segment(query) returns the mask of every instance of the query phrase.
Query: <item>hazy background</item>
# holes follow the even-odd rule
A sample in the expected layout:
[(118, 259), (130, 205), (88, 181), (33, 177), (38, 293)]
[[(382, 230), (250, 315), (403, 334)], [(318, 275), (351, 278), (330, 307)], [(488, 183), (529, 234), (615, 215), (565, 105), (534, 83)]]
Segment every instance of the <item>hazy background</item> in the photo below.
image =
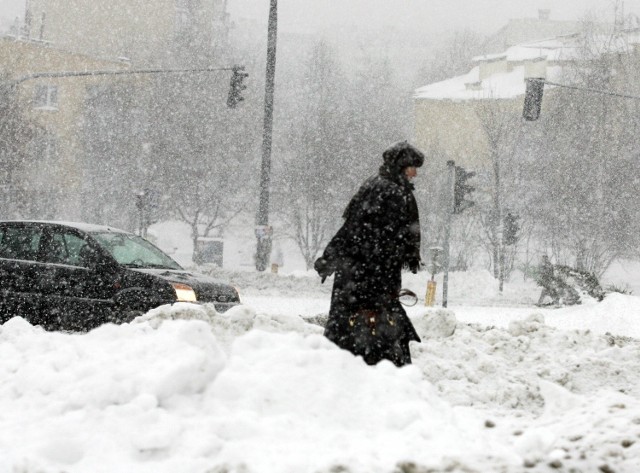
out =
[[(472, 28), (482, 33), (488, 33), (500, 27), (510, 18), (535, 17), (539, 8), (551, 9), (551, 19), (560, 20), (578, 20), (588, 11), (604, 18), (610, 18), (614, 0), (393, 0), (280, 0), (278, 5), (280, 22), (279, 27), (284, 31), (323, 31), (336, 26), (353, 25), (375, 28), (389, 24), (414, 29), (422, 29), (431, 36), (436, 37), (444, 32), (466, 27)], [(228, 11), (234, 19), (240, 18), (253, 19), (260, 23), (266, 23), (270, 0), (228, 0)], [(5, 24), (24, 14), (24, 0), (0, 0), (0, 21)], [(624, 4), (625, 12), (640, 14), (640, 0), (626, 0)]]
[[(278, 4), (280, 29), (296, 31), (321, 30), (337, 25), (355, 24), (374, 28), (388, 24), (415, 29), (421, 28), (435, 35), (455, 29), (470, 27), (486, 34), (502, 26), (509, 18), (536, 17), (539, 9), (551, 9), (551, 20), (577, 20), (584, 16), (585, 12), (590, 11), (601, 17), (610, 16), (615, 2), (611, 0), (401, 0), (280, 0)], [(266, 22), (269, 5), (269, 0), (229, 0), (228, 10), (232, 17), (250, 17)], [(624, 2), (625, 13), (640, 13), (640, 0), (629, 0)]]
[[(512, 19), (530, 18), (535, 25), (539, 9), (550, 10), (550, 20), (567, 21), (591, 20), (611, 24), (616, 20), (615, 6), (627, 26), (639, 26), (640, 0), (308, 0), (280, 0), (270, 199), (270, 220), (276, 241), (296, 241), (309, 266), (340, 223), (345, 204), (364, 178), (378, 171), (381, 152), (392, 143), (416, 136), (414, 91), (419, 87), (468, 72), (474, 55), (501, 52), (504, 44), (489, 39)], [(248, 74), (241, 107), (227, 108), (228, 76), (190, 75), (159, 79), (135, 90), (124, 83), (92, 98), (84, 112), (82, 135), (87, 152), (81, 159), (84, 175), (82, 199), (70, 191), (34, 185), (31, 218), (55, 218), (76, 212), (85, 221), (105, 223), (125, 229), (135, 229), (141, 217), (131, 198), (147, 188), (158, 202), (149, 206), (154, 219), (182, 218), (193, 228), (205, 228), (201, 216), (217, 219), (217, 237), (230, 230), (229, 223), (238, 214), (236, 240), (243, 234), (244, 261), (250, 266), (255, 245), (253, 228), (262, 155), (268, 0), (226, 0), (230, 23), (228, 42), (220, 41), (216, 50), (205, 39), (200, 49), (175, 40), (175, 50), (160, 59), (183, 66), (201, 63), (243, 66)], [(527, 272), (546, 242), (563, 234), (561, 261), (571, 264), (588, 251), (599, 257), (601, 245), (626, 257), (640, 249), (640, 205), (638, 198), (637, 136), (640, 129), (640, 110), (614, 102), (567, 96), (543, 117), (520, 141), (519, 153), (501, 155), (501, 159), (518, 165), (500, 167), (512, 173), (498, 176), (505, 190), (503, 206), (522, 218), (541, 246), (523, 249), (522, 265)], [(456, 271), (480, 265), (497, 268), (497, 233), (493, 175), (478, 165), (474, 213), (460, 222), (454, 249)], [(440, 168), (421, 173), (417, 188), (425, 248), (442, 245), (444, 221), (450, 206), (443, 169), (448, 155), (435, 148), (428, 151)], [(622, 69), (608, 61), (588, 71), (582, 85), (606, 84), (616, 71), (616, 83), (626, 86), (623, 92), (640, 95), (638, 61), (630, 56)], [(9, 156), (17, 165), (37, 170), (36, 176), (47, 176), (59, 171), (58, 163), (40, 164), (41, 149), (47, 144), (45, 131), (40, 133), (43, 146), (26, 148)], [(486, 116), (483, 123), (507, 127), (501, 134), (502, 143), (514, 143), (519, 131), (519, 112), (508, 114), (497, 110), (504, 123)], [(23, 14), (24, 0), (0, 0), (0, 17), (11, 22)], [(29, 129), (16, 113), (11, 133)], [(536, 205), (523, 198), (523, 182), (528, 182), (527, 195)], [(315, 235), (301, 235), (305, 228), (317, 228)], [(131, 66), (144, 67), (143, 51), (137, 51), (142, 59)], [(466, 137), (455, 126), (446, 132)], [(22, 212), (16, 192), (16, 211)], [(34, 60), (34, 72), (43, 66)], [(54, 198), (70, 202), (58, 205)]]
[[(466, 29), (483, 36), (491, 35), (513, 18), (537, 18), (539, 9), (549, 9), (551, 20), (581, 20), (588, 16), (613, 24), (615, 3), (622, 4), (625, 16), (634, 15), (640, 18), (640, 0), (627, 0), (623, 2), (611, 0), (279, 0), (278, 4), (280, 40), (287, 43), (285, 36), (300, 35), (315, 41), (323, 38), (338, 49), (347, 62), (355, 60), (356, 55), (383, 57), (390, 61), (401, 75), (412, 75), (412, 83), (421, 68), (421, 62), (432, 59), (449, 41), (454, 33)], [(266, 41), (266, 28), (270, 0), (226, 0), (231, 22), (231, 41)], [(6, 31), (11, 24), (24, 15), (25, 0), (0, 0), (0, 30)], [(246, 58), (238, 57), (237, 62), (246, 62)], [(414, 85), (424, 85), (418, 80)]]

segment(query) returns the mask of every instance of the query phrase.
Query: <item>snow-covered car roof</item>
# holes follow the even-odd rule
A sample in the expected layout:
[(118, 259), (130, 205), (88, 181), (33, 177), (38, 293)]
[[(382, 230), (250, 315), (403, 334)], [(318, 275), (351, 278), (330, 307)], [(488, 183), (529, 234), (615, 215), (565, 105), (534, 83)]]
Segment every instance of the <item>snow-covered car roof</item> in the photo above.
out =
[(109, 226), (87, 223), (83, 222), (61, 221), (39, 220), (0, 220), (0, 224), (9, 223), (19, 223), (40, 224), (62, 226), (73, 228), (89, 233), (101, 232), (130, 233), (124, 230)]

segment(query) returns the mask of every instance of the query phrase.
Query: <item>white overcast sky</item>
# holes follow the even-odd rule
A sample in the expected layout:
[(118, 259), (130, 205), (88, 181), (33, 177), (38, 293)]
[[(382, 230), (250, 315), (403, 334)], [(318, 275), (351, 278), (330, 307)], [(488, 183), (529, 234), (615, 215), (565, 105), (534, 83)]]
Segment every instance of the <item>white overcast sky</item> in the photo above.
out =
[[(511, 18), (537, 17), (538, 9), (549, 9), (553, 20), (578, 20), (584, 17), (587, 11), (591, 11), (604, 21), (613, 21), (613, 13), (616, 0), (278, 0), (279, 28), (286, 30), (293, 29), (297, 30), (326, 29), (336, 24), (356, 23), (362, 26), (366, 25), (377, 26), (390, 23), (415, 27), (419, 26), (436, 33), (468, 27), (479, 32), (492, 32), (504, 25)], [(269, 6), (269, 0), (228, 0), (228, 10), (232, 17), (250, 17), (266, 22)], [(625, 12), (640, 15), (640, 0), (627, 0), (623, 2)]]
[[(326, 30), (334, 26), (354, 23), (363, 26), (375, 27), (385, 24), (406, 25), (413, 28), (420, 27), (435, 34), (467, 27), (480, 32), (493, 32), (512, 18), (536, 17), (539, 8), (551, 9), (551, 19), (562, 20), (577, 20), (584, 17), (586, 11), (591, 11), (604, 20), (612, 20), (615, 0), (279, 0), (279, 28), (283, 30), (304, 31)], [(262, 22), (266, 22), (270, 0), (227, 0), (229, 13), (235, 18), (252, 18)], [(7, 20), (23, 15), (25, 0), (0, 0), (0, 19)], [(640, 0), (624, 0), (625, 12), (640, 15)]]
[[(384, 24), (407, 27), (412, 30), (423, 29), (425, 37), (436, 36), (466, 27), (483, 34), (494, 32), (512, 18), (535, 18), (539, 9), (550, 9), (552, 20), (580, 20), (589, 11), (604, 21), (613, 22), (614, 5), (624, 5), (624, 13), (640, 16), (640, 0), (436, 0), (278, 0), (278, 27), (280, 31), (309, 32), (326, 32), (337, 26), (357, 25), (359, 29), (375, 29)], [(266, 25), (270, 0), (227, 0), (227, 9), (234, 21), (249, 18)], [(25, 0), (0, 0), (0, 21), (4, 24), (13, 19), (23, 16)], [(266, 31), (259, 30), (255, 33), (266, 35)]]

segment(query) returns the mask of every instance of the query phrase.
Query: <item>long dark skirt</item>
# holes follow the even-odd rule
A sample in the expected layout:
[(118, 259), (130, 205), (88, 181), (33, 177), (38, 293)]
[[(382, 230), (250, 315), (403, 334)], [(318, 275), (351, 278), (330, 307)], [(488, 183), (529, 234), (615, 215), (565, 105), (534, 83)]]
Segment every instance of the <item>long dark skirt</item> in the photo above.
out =
[(334, 286), (330, 311), (324, 334), (330, 340), (341, 348), (349, 351), (356, 356), (361, 356), (366, 363), (372, 365), (386, 359), (398, 366), (402, 366), (411, 363), (409, 341), (421, 341), (398, 299), (397, 291), (387, 291), (375, 294), (357, 290), (359, 285), (337, 273)]

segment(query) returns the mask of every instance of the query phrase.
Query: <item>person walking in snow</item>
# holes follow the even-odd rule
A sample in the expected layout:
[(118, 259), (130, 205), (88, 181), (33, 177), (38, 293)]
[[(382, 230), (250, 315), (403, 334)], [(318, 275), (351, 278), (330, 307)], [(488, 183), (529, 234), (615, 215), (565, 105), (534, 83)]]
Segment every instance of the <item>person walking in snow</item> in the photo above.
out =
[(371, 366), (386, 358), (398, 366), (411, 363), (409, 343), (420, 339), (399, 300), (401, 285), (401, 270), (405, 267), (416, 273), (420, 266), (420, 228), (418, 207), (413, 194), (414, 187), (411, 181), (424, 161), (424, 153), (404, 140), (383, 151), (383, 162), (378, 174), (367, 179), (349, 203), (344, 213), (344, 223), (329, 243), (321, 257), (316, 260), (314, 267), (324, 282), (327, 277), (335, 273), (329, 316), (324, 333), (326, 337), (340, 347), (362, 357)]
[(547, 255), (543, 255), (541, 263), (538, 269), (537, 281), (538, 285), (542, 287), (542, 290), (537, 305), (539, 306), (543, 305), (546, 297), (550, 297), (553, 304), (558, 304), (559, 300), (559, 296), (557, 288), (557, 281), (554, 272), (554, 267)]

